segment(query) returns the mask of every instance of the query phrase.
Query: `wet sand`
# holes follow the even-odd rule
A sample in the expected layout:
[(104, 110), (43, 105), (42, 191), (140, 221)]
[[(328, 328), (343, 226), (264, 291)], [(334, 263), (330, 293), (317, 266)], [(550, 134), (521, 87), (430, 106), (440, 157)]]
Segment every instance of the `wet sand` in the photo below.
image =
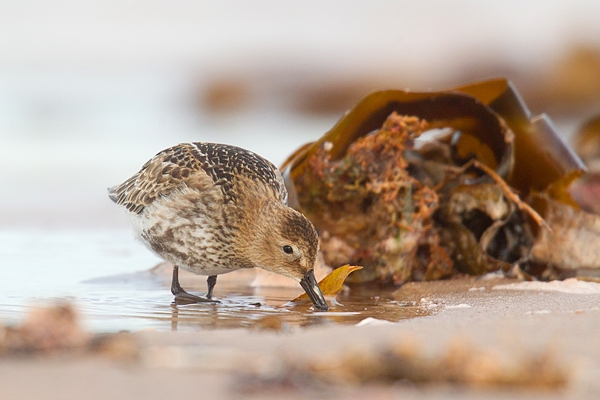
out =
[[(325, 98), (338, 85), (363, 80), (374, 87), (439, 88), (508, 71), (523, 94), (527, 94), (528, 80), (542, 86), (563, 52), (574, 43), (598, 43), (597, 4), (589, 0), (576, 4), (541, 4), (469, 3), (467, 8), (427, 1), (423, 5), (388, 2), (366, 8), (332, 4), (321, 10), (320, 30), (306, 31), (315, 21), (315, 5), (305, 4), (289, 19), (290, 8), (251, 7), (245, 12), (231, 13), (231, 5), (179, 2), (152, 5), (139, 13), (134, 2), (115, 2), (101, 7), (61, 1), (39, 7), (12, 2), (0, 12), (3, 62), (0, 68), (0, 182), (6, 195), (0, 197), (0, 344), (4, 325), (18, 324), (33, 306), (66, 299), (80, 311), (84, 330), (96, 334), (125, 330), (125, 340), (102, 352), (60, 351), (49, 354), (0, 355), (0, 399), (188, 399), (252, 398), (427, 399), (600, 398), (600, 294), (492, 290), (498, 282), (470, 280), (407, 285), (398, 293), (358, 289), (338, 297), (342, 305), (326, 314), (280, 306), (301, 292), (300, 288), (251, 287), (251, 280), (229, 284), (220, 276), (216, 294), (224, 301), (220, 307), (172, 307), (168, 276), (147, 273), (159, 260), (133, 240), (125, 218), (106, 197), (106, 188), (126, 179), (157, 151), (183, 141), (219, 141), (251, 149), (279, 164), (301, 144), (315, 140), (332, 127), (342, 114), (303, 113), (301, 104)], [(556, 363), (570, 372), (567, 388), (524, 391), (505, 386), (482, 389), (446, 383), (418, 384), (371, 381), (362, 385), (346, 383), (318, 385), (310, 378), (289, 370), (288, 362), (299, 365), (308, 360), (339, 360), (351, 352), (389, 343), (415, 343), (434, 359), (454, 342), (472, 343), (473, 349), (493, 349), (509, 358), (530, 357), (539, 349), (556, 353)], [(199, 104), (213, 81), (231, 80), (251, 94), (245, 108), (219, 115)], [(596, 109), (590, 105), (555, 122), (569, 135)], [(186, 276), (185, 287), (200, 294), (205, 288), (204, 279)], [(292, 372), (288, 381), (277, 374)]]
[[(286, 330), (256, 329), (202, 329), (195, 332), (170, 332), (138, 331), (132, 334), (138, 356), (131, 359), (121, 360), (100, 355), (86, 355), (61, 352), (50, 356), (6, 357), (0, 360), (0, 393), (2, 399), (96, 399), (112, 397), (134, 399), (197, 398), (367, 398), (511, 399), (516, 398), (599, 398), (600, 391), (600, 293), (582, 294), (532, 290), (498, 290), (492, 288), (508, 280), (463, 280), (408, 284), (394, 296), (405, 301), (418, 299), (423, 309), (434, 311), (431, 315), (393, 322), (368, 319), (359, 326), (330, 323), (306, 328), (294, 327)], [(484, 388), (445, 383), (410, 384), (405, 382), (385, 383), (377, 380), (360, 385), (352, 383), (317, 385), (297, 377), (290, 381), (270, 380), (290, 362), (299, 365), (314, 359), (335, 361), (357, 348), (369, 349), (410, 340), (415, 342), (420, 351), (434, 358), (457, 341), (468, 344), (468, 348), (495, 352), (505, 357), (531, 357), (540, 352), (551, 352), (557, 366), (565, 371), (568, 381), (565, 388), (520, 389), (505, 385)]]

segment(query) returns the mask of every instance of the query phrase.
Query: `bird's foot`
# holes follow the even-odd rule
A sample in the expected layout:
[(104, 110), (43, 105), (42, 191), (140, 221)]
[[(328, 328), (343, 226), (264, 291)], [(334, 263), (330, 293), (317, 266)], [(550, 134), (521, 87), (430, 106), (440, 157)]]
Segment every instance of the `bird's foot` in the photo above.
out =
[(183, 304), (206, 303), (206, 302), (213, 303), (220, 303), (220, 301), (212, 299), (212, 291), (216, 282), (216, 276), (210, 276), (208, 282), (209, 282), (208, 291), (206, 297), (200, 297), (189, 293), (184, 290), (179, 283), (178, 274), (179, 267), (175, 265), (173, 271), (171, 290), (172, 294), (175, 296), (174, 303), (178, 305)]
[(174, 303), (180, 305), (199, 303), (220, 303), (220, 301), (210, 298), (202, 297), (194, 295), (183, 290), (177, 293), (173, 293), (175, 297), (174, 299)]

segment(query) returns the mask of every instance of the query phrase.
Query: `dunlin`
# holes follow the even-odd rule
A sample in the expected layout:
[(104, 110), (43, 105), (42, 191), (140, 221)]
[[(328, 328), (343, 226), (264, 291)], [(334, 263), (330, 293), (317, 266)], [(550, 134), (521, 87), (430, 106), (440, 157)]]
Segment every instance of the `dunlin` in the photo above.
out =
[[(256, 267), (292, 278), (299, 282), (317, 309), (327, 310), (328, 306), (314, 276), (314, 265), (319, 246), (318, 234), (310, 221), (299, 212), (287, 206), (287, 192), (279, 170), (269, 161), (250, 151), (229, 145), (210, 143), (183, 143), (161, 151), (142, 166), (141, 170), (120, 185), (109, 189), (109, 197), (116, 203), (125, 208), (136, 234), (153, 252), (174, 265), (171, 290), (177, 302), (213, 302), (213, 290), (218, 275), (239, 269)], [(178, 267), (200, 275), (207, 275), (208, 292), (204, 298), (186, 292), (179, 284)]]

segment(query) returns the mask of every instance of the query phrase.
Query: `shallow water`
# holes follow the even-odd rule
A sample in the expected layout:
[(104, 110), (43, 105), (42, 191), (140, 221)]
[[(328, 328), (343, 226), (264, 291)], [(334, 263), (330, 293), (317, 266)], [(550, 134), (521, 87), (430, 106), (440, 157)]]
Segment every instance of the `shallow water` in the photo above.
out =
[[(0, 232), (0, 261), (2, 265), (2, 279), (0, 283), (0, 321), (12, 324), (22, 320), (31, 306), (66, 300), (74, 303), (83, 316), (87, 329), (97, 332), (150, 329), (165, 331), (263, 326), (261, 321), (267, 319), (276, 320), (286, 328), (332, 323), (354, 324), (368, 317), (393, 321), (427, 314), (419, 305), (398, 302), (391, 297), (391, 290), (360, 288), (340, 294), (329, 312), (316, 312), (308, 305), (290, 305), (289, 300), (294, 298), (303, 290), (299, 288), (271, 287), (252, 287), (247, 274), (221, 277), (215, 289), (220, 304), (173, 305), (170, 290), (170, 272), (168, 268), (150, 270), (161, 261), (132, 238), (130, 231), (111, 230), (99, 231), (65, 230), (5, 230)], [(205, 278), (190, 275), (182, 278), (182, 285), (192, 293), (203, 293), (206, 287)]]

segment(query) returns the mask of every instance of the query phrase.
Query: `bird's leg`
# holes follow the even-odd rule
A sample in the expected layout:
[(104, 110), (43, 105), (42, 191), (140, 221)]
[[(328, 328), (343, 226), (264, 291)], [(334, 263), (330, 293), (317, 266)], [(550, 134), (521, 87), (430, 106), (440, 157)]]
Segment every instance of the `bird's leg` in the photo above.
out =
[(212, 275), (207, 278), (207, 281), (208, 291), (206, 295), (207, 300), (212, 298), (212, 293), (217, 280), (217, 275)]
[[(173, 269), (172, 282), (171, 291), (175, 298), (175, 303), (180, 304), (188, 304), (200, 302), (210, 302), (215, 303), (219, 301), (209, 299), (210, 297), (205, 298), (190, 294), (183, 289), (180, 285), (178, 277), (178, 271), (179, 267), (175, 265)], [(216, 275), (215, 277), (213, 287), (216, 282)], [(212, 291), (211, 289), (209, 293)]]

